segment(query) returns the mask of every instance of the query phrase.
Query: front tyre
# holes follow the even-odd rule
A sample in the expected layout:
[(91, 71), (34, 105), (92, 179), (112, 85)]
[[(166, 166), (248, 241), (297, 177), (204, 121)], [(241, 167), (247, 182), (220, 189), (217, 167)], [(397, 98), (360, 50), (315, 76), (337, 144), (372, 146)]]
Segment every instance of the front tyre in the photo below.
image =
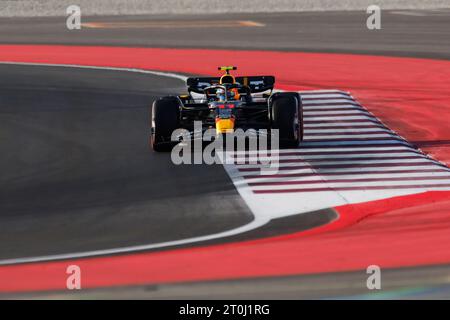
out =
[(153, 150), (157, 152), (169, 152), (178, 143), (171, 141), (171, 136), (174, 131), (179, 128), (180, 120), (180, 103), (178, 97), (164, 97), (153, 102), (151, 116), (151, 134), (150, 143)]
[(271, 128), (279, 130), (279, 144), (280, 148), (297, 148), (303, 137), (303, 122), (301, 110), (301, 102), (294, 94), (282, 94), (274, 97), (272, 102), (271, 113), (271, 119), (272, 123)]

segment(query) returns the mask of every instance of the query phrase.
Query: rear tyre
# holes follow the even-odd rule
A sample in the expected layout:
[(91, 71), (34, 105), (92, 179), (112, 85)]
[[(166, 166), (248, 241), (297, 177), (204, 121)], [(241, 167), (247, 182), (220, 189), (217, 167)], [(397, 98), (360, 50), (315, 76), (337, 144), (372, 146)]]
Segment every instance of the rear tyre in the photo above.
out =
[(285, 93), (273, 97), (271, 112), (271, 119), (272, 123), (271, 128), (279, 130), (279, 148), (294, 148), (298, 146), (303, 137), (303, 124), (301, 103), (300, 96), (295, 93), (291, 94)]
[(153, 150), (157, 152), (169, 152), (178, 143), (171, 141), (172, 132), (179, 128), (180, 120), (180, 103), (177, 97), (164, 97), (153, 102), (151, 114), (151, 134), (150, 143)]

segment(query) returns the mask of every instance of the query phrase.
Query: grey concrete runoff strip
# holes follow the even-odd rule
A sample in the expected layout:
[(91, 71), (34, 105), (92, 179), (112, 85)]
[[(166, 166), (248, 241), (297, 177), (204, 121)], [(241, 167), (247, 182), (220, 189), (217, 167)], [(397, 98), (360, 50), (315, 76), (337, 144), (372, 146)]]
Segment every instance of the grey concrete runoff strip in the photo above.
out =
[(230, 13), (275, 12), (332, 11), (364, 10), (371, 5), (378, 5), (383, 9), (403, 9), (430, 10), (444, 8), (450, 8), (450, 0), (429, 0), (425, 1), (413, 0), (342, 0), (338, 1), (332, 0), (249, 0), (245, 1), (235, 0), (125, 0), (0, 0), (0, 17), (32, 17), (55, 16), (65, 16), (67, 7), (71, 5), (76, 5), (80, 7), (83, 15), (126, 15), (149, 14), (193, 14)]

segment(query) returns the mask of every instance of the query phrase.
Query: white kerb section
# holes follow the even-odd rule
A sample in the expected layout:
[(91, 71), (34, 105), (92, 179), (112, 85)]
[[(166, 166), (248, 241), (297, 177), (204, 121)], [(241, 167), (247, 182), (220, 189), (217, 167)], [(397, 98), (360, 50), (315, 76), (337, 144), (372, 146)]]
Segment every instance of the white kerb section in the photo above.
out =
[(237, 159), (277, 161), (275, 156), (259, 158), (257, 154), (249, 152), (227, 152), (224, 166), (240, 194), (257, 217), (270, 219), (344, 205), (383, 199), (435, 190), (450, 190), (450, 170), (442, 164), (428, 157), (404, 139), (388, 128), (347, 93), (333, 90), (301, 92), (304, 112), (304, 140), (297, 149), (279, 150), (278, 171), (270, 174), (262, 173), (261, 169), (269, 166), (261, 164), (238, 164)]

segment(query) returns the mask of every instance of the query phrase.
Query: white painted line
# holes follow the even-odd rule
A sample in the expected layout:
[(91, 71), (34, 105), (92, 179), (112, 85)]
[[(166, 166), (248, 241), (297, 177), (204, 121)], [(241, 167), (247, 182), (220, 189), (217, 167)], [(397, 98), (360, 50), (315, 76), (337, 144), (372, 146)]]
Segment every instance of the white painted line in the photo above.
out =
[[(328, 152), (326, 153), (335, 152), (363, 152), (378, 151), (381, 149), (377, 146), (360, 146), (348, 147), (344, 149), (338, 147), (334, 148), (321, 149), (315, 148), (308, 148), (303, 146), (299, 149), (288, 149), (276, 150), (277, 154), (281, 155), (292, 153), (294, 152), (303, 154), (312, 152), (316, 153), (321, 152)], [(407, 145), (403, 146), (386, 146), (382, 149), (390, 152), (393, 151), (401, 151), (408, 150), (406, 151), (418, 152), (416, 149), (412, 148)], [(258, 151), (247, 151), (243, 152), (236, 152), (235, 155), (237, 156), (250, 155), (254, 155), (258, 153)]]
[[(244, 180), (246, 183), (277, 182), (312, 181), (316, 180), (325, 183), (330, 180), (343, 179), (348, 179), (349, 182), (356, 179), (373, 178), (378, 178), (382, 179), (388, 177), (384, 174), (380, 174), (380, 171), (376, 172), (366, 173), (361, 173), (357, 175), (350, 176), (344, 172), (337, 172), (336, 171), (337, 175), (327, 176), (318, 174), (313, 176), (291, 177), (282, 177), (260, 178), (252, 178)], [(404, 173), (390, 173), (388, 178), (418, 178), (441, 177), (447, 177), (450, 181), (450, 172), (444, 172), (418, 172), (412, 173), (408, 172)], [(308, 173), (313, 172), (312, 170), (304, 170), (303, 173)]]
[(388, 133), (377, 134), (363, 135), (365, 134), (357, 135), (344, 134), (334, 135), (322, 135), (318, 136), (318, 135), (311, 136), (309, 137), (305, 136), (305, 141), (311, 140), (313, 139), (317, 140), (320, 139), (332, 141), (335, 139), (348, 139), (348, 140), (365, 138), (370, 139), (382, 138), (397, 137), (390, 133), (386, 132)]
[(342, 107), (346, 106), (349, 107), (354, 106), (358, 106), (359, 104), (354, 101), (347, 99), (317, 99), (311, 100), (307, 99), (309, 100), (302, 100), (304, 106), (309, 106), (316, 107), (319, 105), (327, 106), (325, 105), (330, 104), (340, 104), (338, 105)]
[(85, 69), (100, 70), (128, 72), (138, 73), (145, 74), (149, 74), (159, 76), (168, 77), (178, 79), (182, 81), (186, 81), (188, 77), (183, 75), (174, 73), (157, 71), (148, 70), (133, 68), (112, 67), (96, 66), (83, 65), (69, 64), (62, 64), (40, 63), (14, 62), (6, 61), (0, 61), (0, 64), (7, 65), (13, 65), (34, 66), (59, 67), (72, 68)]
[[(394, 170), (413, 170), (432, 169), (436, 169), (438, 168), (436, 164), (430, 161), (429, 163), (425, 162), (420, 163), (420, 165), (414, 165), (399, 167), (348, 167), (336, 169), (337, 168), (314, 168), (314, 170), (310, 169), (296, 169), (282, 170), (277, 173), (282, 174), (291, 174), (302, 173), (306, 171), (304, 170), (309, 170), (318, 174), (333, 173), (337, 172), (346, 174), (348, 172), (379, 172), (381, 173)], [(250, 176), (258, 175), (259, 171), (254, 172), (252, 171), (249, 172), (243, 171), (239, 172), (240, 176)], [(358, 173), (359, 176), (362, 173)], [(446, 170), (445, 168), (442, 169)]]
[(326, 134), (327, 133), (344, 133), (365, 132), (381, 132), (392, 133), (392, 131), (388, 129), (384, 128), (373, 127), (369, 128), (355, 128), (355, 129), (343, 127), (344, 128), (334, 129), (329, 129), (319, 128), (309, 127), (311, 128), (306, 128), (305, 127), (304, 132), (306, 136), (310, 133), (314, 133), (314, 134), (318, 133), (322, 133)]
[(403, 144), (408, 147), (408, 143), (404, 141), (398, 140), (381, 140), (359, 141), (353, 141), (350, 139), (347, 141), (334, 141), (314, 142), (306, 141), (302, 142), (302, 146), (306, 147), (325, 147), (332, 146), (334, 147), (351, 145), (354, 146), (363, 146), (369, 144), (369, 145), (376, 144), (384, 145), (385, 144)]
[[(291, 167), (302, 166), (310, 166), (314, 169), (318, 169), (324, 166), (335, 166), (352, 165), (350, 164), (359, 165), (374, 165), (378, 164), (383, 165), (390, 164), (394, 164), (396, 165), (400, 163), (406, 164), (411, 163), (427, 163), (431, 161), (430, 159), (423, 157), (425, 158), (410, 159), (392, 160), (376, 159), (360, 161), (361, 160), (353, 160), (349, 159), (345, 161), (334, 161), (314, 162), (302, 161), (300, 158), (298, 162), (279, 163), (279, 168), (286, 168), (286, 170)], [(241, 165), (237, 165), (238, 169), (261, 168), (268, 168), (268, 165), (254, 164), (243, 164)]]
[(360, 187), (383, 186), (393, 186), (424, 185), (430, 184), (431, 185), (444, 185), (448, 186), (450, 183), (450, 178), (438, 180), (421, 178), (413, 181), (382, 181), (356, 182), (352, 181), (335, 183), (327, 181), (323, 181), (323, 183), (319, 184), (306, 184), (284, 185), (257, 186), (253, 186), (251, 190), (282, 190), (297, 189), (320, 188), (328, 188), (351, 187)]
[(347, 92), (339, 90), (333, 89), (317, 89), (319, 90), (302, 91), (298, 91), (306, 97), (316, 96), (321, 97), (325, 96), (326, 95), (340, 95), (349, 96), (351, 95)]
[(331, 98), (342, 99), (346, 101), (350, 97), (342, 93), (336, 93), (338, 92), (332, 93), (314, 94), (307, 94), (307, 96), (305, 91), (300, 91), (300, 94), (305, 94), (304, 97), (306, 98), (305, 102), (309, 102), (311, 100), (307, 100), (310, 98), (318, 98), (316, 99), (325, 98)]
[[(429, 160), (425, 155), (418, 153), (409, 152), (411, 153), (399, 153), (377, 154), (366, 153), (350, 154), (322, 155), (292, 155), (280, 154), (277, 158), (283, 161), (286, 160), (293, 160), (300, 159), (305, 161), (324, 160), (324, 162), (331, 157), (334, 159), (348, 159), (348, 160), (356, 158), (370, 158), (374, 160), (381, 160), (387, 157), (391, 158), (408, 156), (409, 157), (415, 157), (419, 159), (424, 159)], [(236, 162), (245, 160), (248, 161), (266, 161), (275, 160), (275, 158), (270, 156), (265, 156), (251, 155), (253, 156), (242, 157), (236, 158)]]
[(346, 104), (329, 105), (325, 104), (319, 104), (315, 105), (303, 105), (303, 110), (306, 112), (320, 112), (324, 109), (327, 109), (327, 111), (334, 111), (337, 113), (344, 109), (348, 111), (363, 112), (369, 113), (369, 112), (361, 107), (356, 105)]
[(306, 123), (304, 125), (305, 130), (308, 129), (320, 128), (322, 129), (331, 126), (336, 127), (351, 128), (356, 126), (360, 126), (376, 128), (386, 128), (381, 124), (368, 120), (364, 121), (352, 122), (336, 122), (329, 124), (331, 123), (309, 123), (306, 121), (311, 120), (316, 120), (314, 119), (305, 119)]
[(353, 115), (370, 114), (366, 111), (355, 110), (357, 109), (353, 110), (349, 110), (333, 111), (322, 111), (308, 110), (304, 110), (304, 115), (310, 116), (311, 115), (323, 116), (330, 115), (334, 115), (337, 113), (344, 115)]
[(319, 115), (312, 117), (305, 118), (306, 121), (310, 121), (327, 120), (333, 120), (337, 121), (342, 120), (364, 120), (368, 119), (374, 121), (376, 121), (376, 119), (368, 115), (361, 113), (363, 114), (355, 115), (341, 116), (323, 115)]

